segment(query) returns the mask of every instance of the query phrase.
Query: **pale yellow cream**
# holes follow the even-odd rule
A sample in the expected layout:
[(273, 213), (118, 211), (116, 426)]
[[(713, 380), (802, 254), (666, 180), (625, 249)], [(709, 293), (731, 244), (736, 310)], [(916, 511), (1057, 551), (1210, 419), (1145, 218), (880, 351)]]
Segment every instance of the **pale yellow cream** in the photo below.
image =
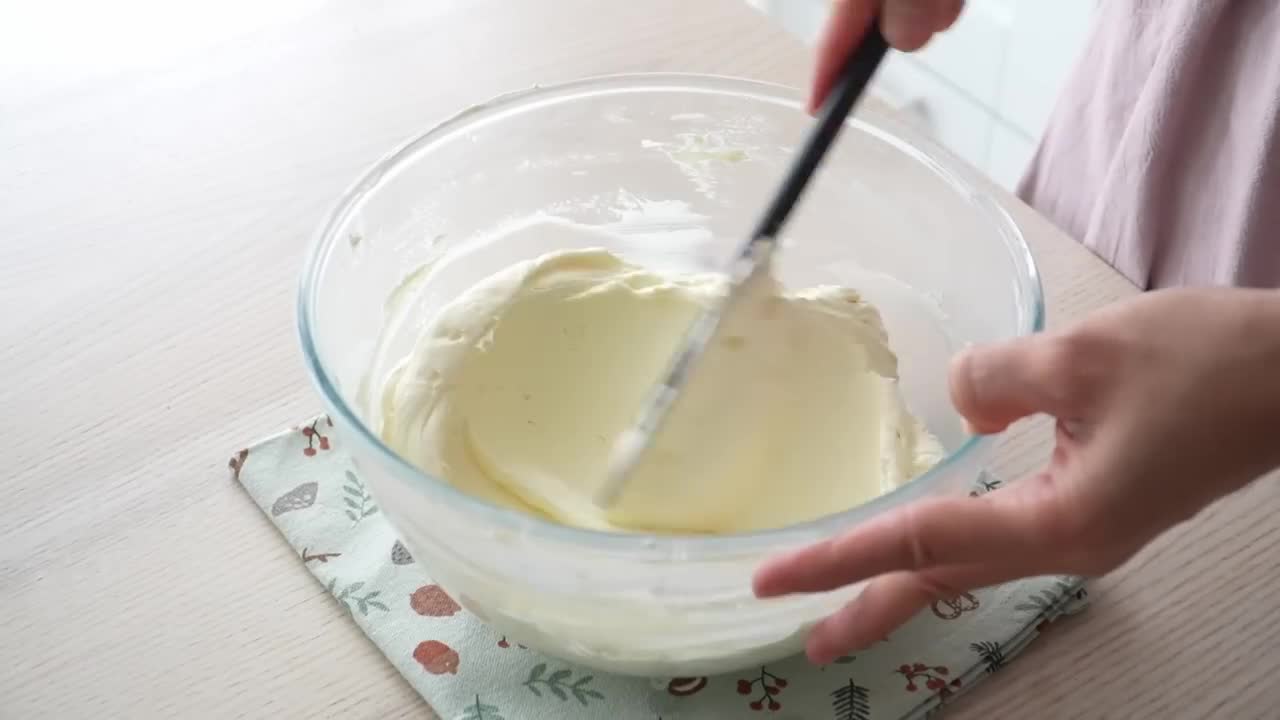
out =
[(714, 275), (665, 276), (627, 263), (604, 249), (560, 251), (509, 267), (471, 288), (436, 316), (381, 388), (381, 437), (421, 468), (475, 496), (576, 527), (630, 531), (728, 533), (778, 527), (845, 510), (897, 486), (931, 467), (942, 456), (938, 443), (905, 408), (896, 382), (896, 363), (878, 312), (850, 289), (825, 286), (794, 293), (764, 292), (749, 311), (736, 314), (704, 357), (681, 402), (616, 504), (606, 513), (592, 504), (592, 494), (603, 480), (614, 440), (630, 423), (700, 308), (727, 291), (724, 278)]

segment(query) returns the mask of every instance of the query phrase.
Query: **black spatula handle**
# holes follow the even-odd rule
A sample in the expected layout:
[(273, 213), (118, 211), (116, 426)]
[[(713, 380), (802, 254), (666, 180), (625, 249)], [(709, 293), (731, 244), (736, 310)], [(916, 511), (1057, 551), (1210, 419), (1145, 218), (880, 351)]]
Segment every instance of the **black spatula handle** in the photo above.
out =
[(842, 128), (845, 121), (877, 70), (888, 49), (888, 44), (880, 30), (877, 18), (871, 25), (861, 43), (848, 57), (831, 91), (819, 111), (817, 125), (810, 133), (753, 235), (754, 238), (775, 238), (804, 191), (809, 181)]

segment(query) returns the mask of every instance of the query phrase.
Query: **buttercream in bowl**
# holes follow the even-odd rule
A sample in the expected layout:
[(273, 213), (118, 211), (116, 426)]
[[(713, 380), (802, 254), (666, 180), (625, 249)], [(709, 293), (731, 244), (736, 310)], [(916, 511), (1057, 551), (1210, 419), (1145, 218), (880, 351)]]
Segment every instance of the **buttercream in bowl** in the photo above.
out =
[(703, 357), (696, 376), (616, 503), (606, 513), (592, 502), (612, 446), (663, 371), (696, 314), (728, 289), (724, 276), (712, 273), (663, 274), (629, 263), (602, 247), (552, 252), (511, 265), (465, 291), (432, 318), (413, 347), (381, 384), (381, 435), (389, 446), (422, 469), (481, 499), (573, 527), (634, 532), (732, 533), (784, 527), (854, 507), (928, 470), (943, 454), (937, 441), (906, 408), (897, 384), (897, 362), (878, 312), (851, 289), (824, 285), (795, 292), (768, 292), (728, 318), (728, 324)]

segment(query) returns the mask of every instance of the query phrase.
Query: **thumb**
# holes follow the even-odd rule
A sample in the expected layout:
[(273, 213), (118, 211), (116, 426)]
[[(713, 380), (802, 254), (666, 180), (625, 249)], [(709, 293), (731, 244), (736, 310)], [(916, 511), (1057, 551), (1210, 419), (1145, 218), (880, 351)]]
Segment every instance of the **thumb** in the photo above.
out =
[(1038, 334), (1012, 341), (964, 350), (952, 360), (949, 373), (950, 394), (954, 407), (968, 422), (975, 433), (988, 434), (1000, 432), (1015, 421), (1037, 413), (1045, 413), (1057, 416), (1069, 415), (1067, 404), (1071, 398), (1062, 389), (1072, 373), (1060, 342), (1054, 335)]

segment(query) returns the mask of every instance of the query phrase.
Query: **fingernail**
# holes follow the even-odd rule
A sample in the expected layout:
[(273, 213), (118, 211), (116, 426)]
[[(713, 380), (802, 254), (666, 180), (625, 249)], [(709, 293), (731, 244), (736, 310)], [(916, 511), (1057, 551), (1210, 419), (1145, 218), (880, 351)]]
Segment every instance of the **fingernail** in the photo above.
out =
[(752, 591), (755, 597), (759, 599), (767, 599), (781, 597), (793, 594), (795, 592), (794, 585), (788, 585), (785, 581), (781, 583), (772, 578), (764, 577), (763, 579), (759, 578), (753, 578), (752, 585)]
[(973, 379), (974, 365), (975, 358), (978, 355), (972, 346), (966, 346), (954, 354), (950, 359), (948, 371), (950, 375), (957, 376), (956, 379), (971, 383)]
[(884, 14), (882, 30), (886, 38), (893, 47), (903, 50), (915, 50), (927, 42), (932, 32), (932, 14), (921, 4), (897, 2), (889, 5)]
[(752, 578), (752, 591), (756, 598), (764, 598), (771, 597), (778, 594), (776, 588), (772, 587), (772, 583), (769, 576), (772, 568), (776, 563), (772, 560), (768, 560), (756, 570)]
[(769, 587), (768, 583), (763, 583), (757, 580), (753, 580), (752, 587), (753, 594), (756, 598), (763, 599), (774, 597), (779, 594), (776, 589)]
[(835, 659), (836, 655), (832, 655), (818, 635), (818, 631), (822, 624), (814, 628), (809, 635), (809, 639), (806, 644), (806, 655), (810, 662), (816, 665), (825, 665), (830, 663)]

